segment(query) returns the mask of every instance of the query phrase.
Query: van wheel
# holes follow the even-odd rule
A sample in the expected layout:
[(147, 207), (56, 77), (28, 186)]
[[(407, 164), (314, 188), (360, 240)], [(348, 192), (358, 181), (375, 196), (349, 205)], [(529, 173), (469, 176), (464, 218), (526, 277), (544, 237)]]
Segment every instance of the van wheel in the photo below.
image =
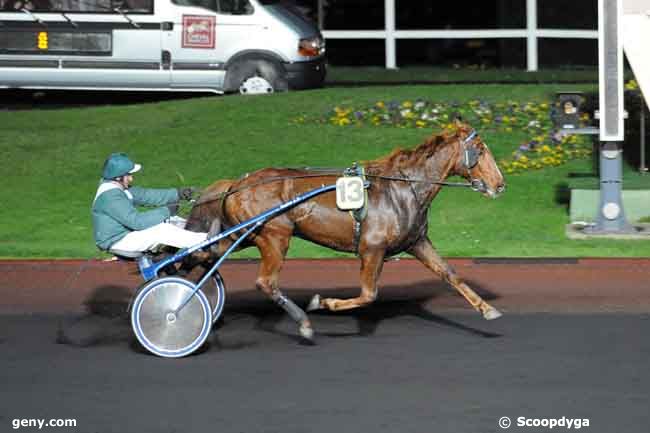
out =
[(288, 90), (288, 83), (284, 69), (277, 63), (265, 60), (245, 60), (234, 64), (227, 70), (226, 85), (226, 91), (238, 91), (242, 94), (262, 94)]

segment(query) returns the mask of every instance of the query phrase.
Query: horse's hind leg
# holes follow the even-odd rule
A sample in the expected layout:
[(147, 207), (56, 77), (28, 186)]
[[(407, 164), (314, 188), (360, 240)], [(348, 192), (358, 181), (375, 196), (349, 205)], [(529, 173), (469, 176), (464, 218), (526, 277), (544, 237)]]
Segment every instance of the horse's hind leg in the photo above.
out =
[(257, 280), (256, 281), (256, 287), (263, 292), (280, 307), (285, 310), (290, 317), (299, 325), (299, 331), (301, 336), (309, 341), (313, 340), (313, 331), (309, 320), (305, 312), (281, 292), (278, 285), (279, 279), (279, 274), (286, 253), (288, 249), (291, 233), (277, 233), (275, 232), (269, 236), (261, 234), (256, 237), (255, 242), (259, 249), (261, 254), (261, 262)]
[(482, 313), (485, 319), (491, 320), (498, 318), (502, 315), (498, 310), (486, 302), (466, 284), (461, 280), (453, 270), (437, 253), (433, 247), (430, 240), (425, 237), (416, 243), (409, 251), (429, 269), (440, 276), (450, 284), (471, 304), (473, 308)]
[(383, 265), (383, 260), (386, 252), (382, 249), (361, 252), (361, 292), (359, 297), (347, 299), (329, 298), (321, 299), (319, 295), (314, 296), (308, 307), (308, 311), (320, 308), (325, 308), (332, 311), (336, 311), (352, 309), (367, 305), (375, 301), (377, 297), (377, 284)]

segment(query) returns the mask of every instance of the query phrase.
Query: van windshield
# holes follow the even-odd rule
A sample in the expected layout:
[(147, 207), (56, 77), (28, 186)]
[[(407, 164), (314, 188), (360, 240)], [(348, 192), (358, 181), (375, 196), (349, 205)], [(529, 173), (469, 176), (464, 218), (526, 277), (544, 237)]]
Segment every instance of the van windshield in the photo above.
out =
[(126, 13), (142, 13), (149, 14), (153, 13), (153, 0), (0, 0), (0, 11), (21, 11), (25, 10), (33, 12), (74, 13), (120, 13), (119, 11)]
[(180, 6), (190, 6), (201, 7), (221, 14), (236, 15), (248, 15), (253, 13), (254, 9), (248, 0), (172, 0), (173, 3)]

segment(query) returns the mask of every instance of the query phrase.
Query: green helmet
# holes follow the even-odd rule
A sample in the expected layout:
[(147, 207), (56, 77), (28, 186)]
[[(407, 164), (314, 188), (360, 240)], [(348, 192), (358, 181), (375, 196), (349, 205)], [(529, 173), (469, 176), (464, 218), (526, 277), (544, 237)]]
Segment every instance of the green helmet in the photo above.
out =
[(113, 153), (105, 161), (102, 172), (102, 178), (107, 179), (114, 179), (129, 174), (135, 173), (141, 169), (141, 165), (131, 161), (125, 153)]

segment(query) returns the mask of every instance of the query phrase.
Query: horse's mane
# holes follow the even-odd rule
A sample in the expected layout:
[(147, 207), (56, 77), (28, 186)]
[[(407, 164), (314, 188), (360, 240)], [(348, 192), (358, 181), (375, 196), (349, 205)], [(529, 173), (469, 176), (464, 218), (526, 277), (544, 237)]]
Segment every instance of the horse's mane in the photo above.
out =
[(426, 139), (423, 143), (412, 149), (408, 149), (396, 148), (389, 154), (374, 160), (364, 161), (363, 164), (369, 173), (384, 171), (388, 169), (398, 169), (420, 164), (435, 154), (440, 148), (444, 147), (451, 142), (450, 138), (454, 135), (444, 132), (440, 134), (433, 134)]

